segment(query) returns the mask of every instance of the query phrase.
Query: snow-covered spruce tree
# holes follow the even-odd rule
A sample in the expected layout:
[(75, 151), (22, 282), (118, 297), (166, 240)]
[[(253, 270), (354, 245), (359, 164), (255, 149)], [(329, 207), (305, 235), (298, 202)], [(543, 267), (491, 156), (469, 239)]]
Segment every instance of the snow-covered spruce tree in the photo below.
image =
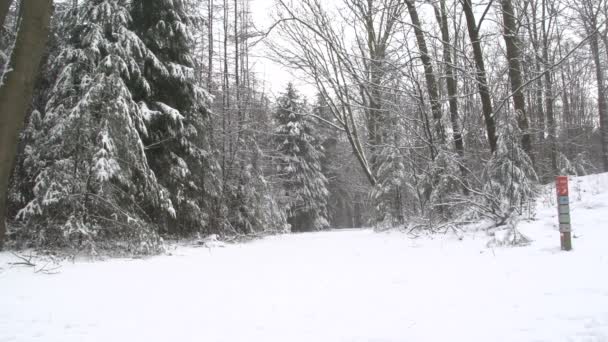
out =
[[(51, 65), (66, 45), (67, 47), (70, 34), (77, 22), (77, 17), (71, 9), (72, 4), (62, 3), (54, 3), (54, 14), (51, 19), (51, 28), (44, 55), (40, 66), (31, 104), (32, 111), (26, 117), (26, 125), (20, 137), (19, 147), (31, 146), (39, 139), (38, 134), (46, 134), (42, 130), (42, 113), (51, 95), (54, 82), (62, 68)], [(14, 218), (17, 212), (22, 208), (33, 198), (32, 191), (35, 184), (35, 175), (24, 169), (24, 159), (26, 154), (19, 152), (11, 178), (8, 202), (8, 218)]]
[(407, 189), (403, 159), (401, 152), (397, 146), (391, 146), (387, 145), (380, 149), (377, 156), (378, 164), (377, 176), (378, 182), (374, 188), (371, 195), (375, 205), (376, 223), (380, 229), (385, 228), (392, 228), (404, 224), (405, 220), (404, 209), (404, 193)]
[(455, 197), (459, 197), (464, 182), (460, 166), (461, 161), (457, 153), (450, 149), (445, 145), (439, 145), (437, 149), (437, 154), (434, 160), (429, 163), (429, 168), (422, 180), (421, 188), (430, 191), (430, 196), (425, 196), (428, 200), (426, 213), (424, 213), (431, 227), (436, 223), (448, 221), (452, 219), (454, 214), (458, 214), (461, 208), (453, 204)]
[(300, 231), (319, 230), (328, 227), (327, 214), (327, 201), (329, 194), (327, 188), (327, 180), (321, 169), (322, 148), (316, 138), (312, 124), (305, 115), (308, 109), (306, 103), (302, 100), (291, 82), (287, 87), (286, 92), (278, 98), (278, 106), (275, 117), (277, 126), (275, 130), (275, 141), (279, 155), (277, 159), (277, 171), (282, 182), (287, 200), (286, 202), (288, 221), (292, 227), (292, 231)]
[(166, 233), (183, 235), (201, 231), (206, 228), (209, 221), (210, 204), (217, 195), (219, 182), (215, 177), (218, 168), (210, 151), (208, 131), (208, 107), (209, 96), (196, 72), (195, 59), (193, 53), (193, 38), (191, 32), (200, 20), (188, 15), (185, 0), (134, 0), (132, 11), (135, 30), (148, 47), (155, 55), (164, 67), (158, 69), (149, 59), (143, 67), (144, 75), (150, 85), (150, 92), (139, 97), (141, 106), (145, 108), (147, 125), (146, 152), (151, 167), (156, 174), (159, 182), (170, 194), (176, 213), (175, 218), (165, 214), (155, 217), (164, 224), (164, 229)]
[(131, 88), (145, 94), (149, 87), (139, 67), (139, 59), (147, 59), (149, 63), (159, 65), (143, 43), (130, 29), (130, 16), (126, 0), (91, 0), (82, 6), (78, 24), (71, 28), (68, 43), (50, 65), (60, 68), (53, 86), (42, 119), (35, 113), (26, 132), (31, 136), (30, 143), (25, 148), (24, 168), (35, 178), (34, 197), (18, 214), (18, 218), (26, 221), (25, 226), (16, 232), (22, 240), (37, 246), (53, 246), (96, 249), (120, 247), (130, 253), (153, 253), (163, 246), (146, 213), (161, 209), (168, 213), (175, 213), (168, 195), (159, 187), (154, 174), (149, 167), (139, 132), (146, 132), (144, 112), (132, 98)]
[(498, 137), (496, 150), (490, 160), (484, 172), (485, 185), (483, 190), (484, 200), (482, 206), (485, 215), (493, 218), (498, 226), (506, 225), (514, 228), (514, 221), (524, 210), (534, 198), (537, 178), (531, 159), (523, 149), (520, 142), (521, 133), (515, 115), (505, 115), (504, 119), (498, 122)]

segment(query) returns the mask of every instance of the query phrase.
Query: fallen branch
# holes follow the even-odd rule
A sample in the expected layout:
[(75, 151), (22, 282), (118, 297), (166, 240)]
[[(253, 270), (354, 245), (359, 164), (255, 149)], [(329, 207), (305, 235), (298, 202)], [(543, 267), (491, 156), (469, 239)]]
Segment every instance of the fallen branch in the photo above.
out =
[(10, 262), (7, 264), (14, 266), (21, 266), (34, 267), (37, 265), (32, 262), (33, 255), (32, 257), (31, 253), (27, 258), (16, 253), (12, 252), (11, 253), (12, 255), (21, 260), (23, 261), (19, 262)]
[[(34, 268), (34, 273), (40, 273), (50, 275), (59, 273), (58, 271), (62, 266), (58, 264), (52, 259), (46, 262), (46, 264), (40, 268), (36, 269), (37, 264), (32, 261), (35, 258), (34, 255), (30, 254), (27, 256), (20, 255), (16, 253), (12, 252), (11, 254), (22, 261), (16, 262), (9, 262), (8, 264), (12, 266), (21, 266), (30, 267)], [(52, 264), (52, 268), (48, 266)]]

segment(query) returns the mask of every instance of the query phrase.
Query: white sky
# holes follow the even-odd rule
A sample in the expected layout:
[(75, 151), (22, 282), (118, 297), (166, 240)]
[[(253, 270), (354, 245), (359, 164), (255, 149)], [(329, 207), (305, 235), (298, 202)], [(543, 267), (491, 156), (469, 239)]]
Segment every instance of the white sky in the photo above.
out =
[[(267, 93), (272, 97), (279, 95), (286, 87), (287, 83), (291, 81), (301, 93), (312, 99), (315, 93), (314, 87), (299, 79), (290, 70), (271, 60), (265, 57), (269, 54), (262, 41), (256, 45), (252, 52), (254, 58), (250, 59), (254, 71), (259, 79), (264, 81)], [(257, 28), (265, 33), (273, 22), (271, 15), (276, 0), (251, 0), (250, 6), (254, 23)], [(325, 0), (331, 2), (336, 0)]]

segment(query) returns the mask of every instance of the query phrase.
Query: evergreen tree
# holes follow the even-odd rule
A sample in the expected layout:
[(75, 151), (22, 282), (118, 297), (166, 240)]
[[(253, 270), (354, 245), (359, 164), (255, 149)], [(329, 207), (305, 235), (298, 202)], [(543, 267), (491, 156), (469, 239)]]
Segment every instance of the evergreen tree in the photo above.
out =
[(327, 188), (327, 180), (321, 169), (321, 160), (323, 152), (310, 121), (305, 115), (308, 109), (306, 103), (302, 100), (291, 82), (287, 87), (286, 91), (278, 100), (278, 107), (276, 113), (276, 119), (275, 140), (279, 154), (277, 170), (287, 197), (287, 205), (288, 221), (292, 226), (292, 231), (319, 230), (328, 227), (327, 214), (327, 201), (329, 194)]
[(208, 133), (209, 129), (209, 114), (207, 109), (209, 96), (197, 74), (194, 55), (192, 31), (201, 19), (189, 15), (186, 8), (186, 1), (180, 0), (171, 1), (159, 0), (135, 0), (132, 9), (135, 29), (141, 38), (158, 59), (163, 67), (159, 68), (148, 60), (143, 67), (144, 74), (150, 85), (150, 92), (141, 96), (141, 104), (148, 114), (147, 127), (148, 134), (145, 140), (149, 147), (146, 151), (152, 168), (156, 174), (161, 185), (169, 192), (176, 211), (176, 220), (166, 215), (162, 216), (167, 232), (184, 234), (203, 230), (209, 221), (210, 204), (218, 195), (218, 181), (215, 177), (218, 169), (211, 152)]
[(529, 155), (523, 149), (519, 140), (522, 134), (516, 119), (513, 115), (508, 115), (498, 124), (498, 137), (496, 149), (485, 170), (485, 179), (484, 192), (486, 200), (485, 207), (491, 216), (495, 217), (497, 225), (511, 224), (511, 220), (521, 213), (527, 204), (535, 198), (535, 185), (538, 178)]
[(33, 115), (26, 133), (30, 138), (25, 150), (24, 167), (35, 182), (32, 199), (19, 213), (17, 217), (26, 221), (26, 226), (17, 233), (35, 245), (98, 248), (101, 242), (118, 242), (132, 253), (151, 253), (161, 248), (160, 240), (146, 213), (159, 208), (173, 216), (174, 210), (169, 195), (158, 186), (156, 177), (149, 167), (140, 133), (146, 134), (146, 113), (133, 99), (131, 89), (143, 94), (150, 90), (139, 67), (141, 59), (158, 67), (162, 67), (138, 37), (129, 29), (131, 22), (126, 0), (90, 0), (81, 9), (79, 24), (72, 26), (68, 43), (50, 64), (59, 68), (42, 118), (37, 112)]
[(374, 202), (377, 216), (376, 223), (390, 227), (402, 225), (404, 222), (404, 207), (403, 202), (405, 195), (406, 185), (403, 158), (398, 148), (394, 146), (386, 146), (378, 150), (377, 158), (379, 163), (377, 174), (378, 181), (372, 192), (372, 198)]

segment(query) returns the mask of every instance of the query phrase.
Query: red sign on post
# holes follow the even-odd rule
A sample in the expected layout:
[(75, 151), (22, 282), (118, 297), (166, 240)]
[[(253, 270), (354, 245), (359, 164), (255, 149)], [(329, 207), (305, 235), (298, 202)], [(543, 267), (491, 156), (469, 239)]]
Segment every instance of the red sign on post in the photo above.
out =
[(569, 195), (568, 186), (568, 177), (566, 176), (557, 176), (556, 179), (557, 195), (560, 196), (567, 196)]
[(556, 176), (556, 186), (559, 223), (560, 239), (561, 249), (568, 251), (572, 249), (571, 234), (571, 226), (569, 202), (568, 193), (569, 195), (568, 186), (568, 176)]

